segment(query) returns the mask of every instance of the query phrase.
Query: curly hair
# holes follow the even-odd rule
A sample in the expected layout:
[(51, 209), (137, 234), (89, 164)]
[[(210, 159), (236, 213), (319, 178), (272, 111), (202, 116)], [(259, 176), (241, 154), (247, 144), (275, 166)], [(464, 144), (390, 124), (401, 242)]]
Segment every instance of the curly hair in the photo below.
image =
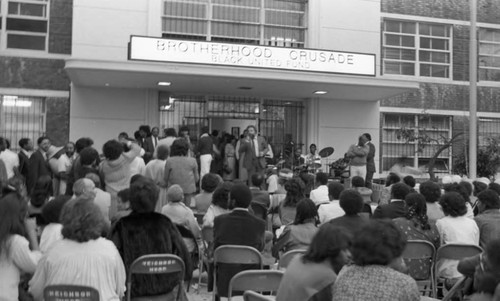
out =
[(478, 194), (478, 200), (481, 204), (485, 206), (485, 210), (494, 209), (499, 209), (500, 207), (500, 202), (499, 195), (494, 190), (490, 189), (487, 189)]
[(386, 178), (386, 181), (385, 186), (387, 187), (393, 184), (398, 183), (401, 181), (400, 177), (396, 174), (391, 172)]
[(188, 152), (189, 146), (188, 142), (185, 139), (181, 138), (177, 138), (179, 139), (175, 139), (171, 146), (170, 151), (170, 155), (171, 157), (178, 156), (186, 156)]
[(155, 208), (158, 199), (159, 191), (154, 181), (150, 179), (143, 176), (138, 176), (136, 180), (130, 185), (130, 208), (135, 212), (140, 213), (153, 212)]
[(353, 189), (348, 189), (343, 191), (342, 191), (339, 198), (340, 198), (339, 203), (340, 206), (344, 211), (346, 215), (355, 215), (359, 213), (360, 213), (363, 208), (364, 203), (363, 198), (359, 192), (357, 190)]
[(304, 193), (305, 185), (303, 181), (299, 178), (292, 178), (286, 182), (284, 187), (286, 191), (286, 196), (284, 200), (283, 201), (283, 205), (286, 207), (296, 207), (297, 203), (302, 199), (304, 198)]
[(417, 193), (413, 192), (408, 194), (404, 199), (407, 207), (407, 212), (405, 217), (409, 220), (413, 221), (415, 227), (419, 227), (423, 230), (430, 230), (431, 228), (428, 222), (426, 203), (425, 197)]
[(400, 256), (403, 252), (406, 245), (406, 238), (404, 235), (391, 220), (371, 220), (354, 235), (353, 245), (351, 251), (354, 263), (359, 266), (376, 265), (387, 265), (394, 259)]
[(212, 204), (216, 206), (218, 206), (224, 209), (228, 209), (229, 207), (229, 193), (231, 189), (231, 188), (234, 184), (231, 182), (225, 182), (219, 187), (215, 190), (212, 196)]
[(214, 173), (209, 173), (204, 175), (201, 181), (201, 189), (208, 193), (212, 193), (217, 187), (220, 184), (218, 175)]
[(88, 196), (84, 194), (66, 203), (63, 207), (61, 214), (60, 221), (63, 226), (61, 232), (64, 238), (79, 242), (87, 242), (87, 241), (99, 238), (103, 232), (106, 224), (102, 213), (97, 205)]
[(441, 190), (440, 186), (436, 183), (432, 181), (427, 181), (425, 182), (420, 184), (419, 189), (420, 194), (422, 194), (427, 202), (430, 203), (434, 203), (440, 199), (441, 195)]
[(312, 200), (307, 198), (304, 198), (297, 203), (296, 211), (296, 215), (293, 224), (296, 225), (303, 224), (307, 221), (313, 219), (315, 222), (319, 219), (317, 210), (316, 206)]
[(347, 231), (342, 227), (327, 223), (320, 227), (318, 231), (313, 238), (307, 251), (302, 258), (303, 263), (311, 262), (316, 263), (323, 262), (325, 259), (329, 259), (333, 267), (333, 264), (342, 251), (351, 248), (352, 237), (349, 231)]
[(115, 140), (108, 140), (103, 146), (103, 153), (106, 159), (111, 160), (115, 160), (119, 158), (124, 151), (124, 147), (122, 143)]
[(440, 198), (439, 203), (442, 206), (443, 212), (446, 216), (456, 217), (465, 215), (467, 212), (466, 202), (465, 201), (461, 194), (457, 192), (452, 191), (446, 193)]
[(460, 185), (457, 183), (452, 183), (450, 184), (446, 184), (444, 187), (445, 192), (456, 192), (460, 194), (465, 201), (470, 203), (470, 196), (467, 190), (464, 186)]

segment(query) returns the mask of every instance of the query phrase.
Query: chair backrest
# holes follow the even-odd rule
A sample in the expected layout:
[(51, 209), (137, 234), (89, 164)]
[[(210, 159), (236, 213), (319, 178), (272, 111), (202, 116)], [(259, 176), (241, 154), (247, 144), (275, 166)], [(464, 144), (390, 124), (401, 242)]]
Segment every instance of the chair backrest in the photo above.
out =
[(250, 207), (252, 208), (252, 212), (253, 210), (255, 216), (265, 220), (267, 219), (267, 208), (262, 204), (255, 202), (251, 202)]
[(306, 250), (298, 249), (300, 250), (292, 250), (285, 253), (281, 255), (278, 264), (278, 268), (287, 268), (289, 264), (294, 257), (298, 255), (305, 254)]
[(256, 264), (260, 265), (261, 270), (263, 266), (263, 261), (261, 253), (256, 249), (252, 247), (247, 246), (235, 245), (225, 245), (217, 248), (214, 253), (214, 264), (217, 265), (218, 263), (249, 264)]
[(144, 255), (138, 258), (133, 262), (129, 268), (129, 274), (127, 280), (127, 297), (130, 301), (130, 297), (132, 282), (132, 274), (163, 274), (180, 273), (179, 282), (180, 287), (178, 291), (178, 299), (180, 296), (185, 270), (185, 265), (182, 259), (176, 255), (170, 254), (151, 254), (147, 255)]
[(436, 257), (436, 261), (443, 259), (459, 260), (468, 257), (474, 256), (483, 252), (482, 248), (476, 245), (466, 244), (459, 244), (451, 243), (442, 246), (437, 250)]
[(44, 292), (44, 300), (47, 301), (65, 300), (70, 301), (99, 301), (100, 299), (99, 292), (94, 288), (86, 286), (70, 285), (50, 285), (45, 287)]
[[(418, 259), (422, 260), (426, 263), (424, 267), (421, 268), (425, 269), (427, 277), (432, 277), (432, 272), (435, 260), (435, 256), (436, 252), (434, 245), (428, 241), (422, 240), (408, 240), (406, 247), (402, 255), (403, 259), (408, 260), (413, 260)], [(412, 271), (410, 268), (410, 277), (417, 278), (412, 273)]]
[(243, 296), (244, 300), (245, 301), (271, 301), (275, 300), (275, 299), (265, 296), (253, 291), (249, 290), (248, 290), (246, 291), (245, 291)]
[(262, 292), (277, 292), (281, 281), (284, 274), (282, 271), (272, 270), (246, 270), (234, 275), (230, 281), (228, 289), (228, 298), (231, 298), (232, 294), (232, 291), (241, 291), (250, 290)]

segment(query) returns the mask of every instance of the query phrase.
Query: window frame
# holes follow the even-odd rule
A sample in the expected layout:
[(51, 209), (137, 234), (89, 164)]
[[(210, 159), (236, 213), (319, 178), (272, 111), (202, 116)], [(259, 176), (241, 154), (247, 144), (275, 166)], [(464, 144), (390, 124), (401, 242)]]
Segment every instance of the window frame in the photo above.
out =
[[(481, 57), (492, 58), (497, 58), (500, 62), (500, 29), (496, 28), (482, 27), (478, 31), (478, 74), (479, 72), (478, 79), (480, 81), (487, 81), (496, 82), (500, 81), (500, 63), (498, 67), (490, 66), (481, 66)], [(487, 79), (481, 79), (481, 70), (493, 70), (499, 72), (499, 80)], [(482, 30), (495, 32), (494, 34), (498, 35), (498, 41), (490, 40), (485, 40), (481, 39), (481, 32)], [(493, 45), (498, 47), (498, 54), (482, 53), (481, 50), (481, 46), (486, 44), (489, 45)]]
[[(307, 1), (303, 1), (305, 7), (303, 11), (299, 10), (283, 9), (270, 7), (266, 7), (265, 0), (260, 0), (260, 6), (246, 6), (231, 4), (216, 3), (212, 0), (199, 1), (189, 0), (184, 1), (176, 0), (162, 0), (161, 20), (162, 20), (161, 32), (163, 36), (177, 37), (201, 39), (208, 41), (222, 41), (227, 40), (230, 42), (234, 42), (246, 44), (251, 43), (248, 41), (256, 41), (253, 44), (269, 46), (276, 46), (298, 48), (304, 48), (307, 40), (307, 8), (308, 10)], [(217, 7), (239, 8), (254, 9), (258, 12), (259, 18), (258, 22), (250, 21), (235, 21), (213, 18), (214, 10)], [(258, 37), (229, 36), (217, 35), (213, 32), (214, 23), (223, 24), (228, 24), (258, 26)], [(181, 3), (205, 5), (205, 18), (193, 17), (185, 17), (166, 14), (166, 6), (168, 2), (173, 3)], [(178, 32), (164, 29), (164, 24), (167, 19), (176, 20), (197, 21), (206, 23), (204, 34)], [(266, 23), (266, 12), (281, 12), (289, 14), (297, 14), (302, 16), (303, 20), (303, 26), (272, 24)], [(293, 38), (266, 38), (266, 32), (276, 28), (287, 30), (296, 30), (300, 36), (303, 36), (303, 42)]]
[[(382, 24), (382, 40), (381, 51), (382, 67), (381, 69), (382, 75), (412, 77), (416, 76), (437, 79), (452, 79), (453, 71), (453, 26), (449, 24), (397, 19), (388, 18), (384, 18)], [(414, 50), (415, 60), (386, 58), (386, 49), (405, 50)], [(436, 66), (444, 66), (448, 73), (445, 77), (441, 76), (423, 75), (423, 65)], [(393, 45), (387, 43), (387, 36), (391, 35), (401, 37), (413, 37), (413, 46)], [(448, 63), (436, 62), (422, 60), (420, 56), (424, 51), (432, 55), (432, 53), (442, 53), (448, 56)], [(422, 39), (427, 39), (431, 41), (437, 39), (444, 40), (449, 49), (435, 49), (431, 47), (427, 48), (422, 48)], [(386, 63), (391, 63), (400, 64), (400, 73), (391, 73), (387, 72)], [(432, 35), (432, 25), (437, 26), (444, 26), (446, 34), (442, 36), (438, 35)], [(399, 22), (400, 32), (388, 31), (387, 26), (388, 22)], [(404, 32), (400, 29), (403, 23), (414, 24), (414, 33)], [(402, 64), (409, 64), (413, 65), (413, 74), (402, 74)], [(428, 25), (431, 29), (429, 34), (424, 34), (420, 32), (423, 25)]]
[[(0, 0), (0, 14), (1, 22), (0, 37), (0, 51), (21, 51), (41, 53), (48, 53), (49, 49), (50, 16), (50, 0)], [(38, 37), (44, 37), (44, 44), (43, 42), (44, 49), (39, 49), (17, 48), (8, 47), (8, 38), (9, 34), (16, 35)], [(13, 18), (23, 20), (27, 20), (46, 21), (46, 32), (38, 32), (18, 30), (11, 30), (7, 29), (7, 18)], [(17, 14), (13, 14), (9, 13), (9, 5), (12, 3), (18, 3), (18, 5), (25, 4), (34, 4), (43, 5), (44, 7), (45, 16), (37, 16)]]

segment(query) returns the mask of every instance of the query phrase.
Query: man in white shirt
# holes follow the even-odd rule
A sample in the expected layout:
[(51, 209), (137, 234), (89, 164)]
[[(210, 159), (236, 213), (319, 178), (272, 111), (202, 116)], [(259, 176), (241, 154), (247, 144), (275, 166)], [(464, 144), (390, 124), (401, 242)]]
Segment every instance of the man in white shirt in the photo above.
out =
[(318, 213), (320, 224), (324, 224), (334, 218), (342, 216), (345, 214), (344, 210), (340, 207), (339, 200), (340, 194), (344, 189), (344, 187), (341, 183), (334, 182), (327, 185), (328, 189), (330, 202), (326, 204), (321, 204), (318, 209)]
[(65, 146), (65, 153), (60, 156), (58, 160), (58, 164), (57, 171), (60, 177), (59, 194), (63, 195), (66, 192), (68, 175), (71, 169), (73, 164), (76, 157), (75, 148), (75, 144), (72, 142), (68, 142)]
[(316, 184), (318, 185), (316, 189), (312, 190), (310, 194), (310, 198), (315, 204), (317, 206), (324, 203), (328, 203), (330, 201), (328, 188), (327, 183), (328, 185), (328, 176), (326, 173), (320, 172), (316, 174)]
[(6, 169), (7, 174), (7, 178), (9, 179), (15, 176), (15, 175), (18, 171), (19, 163), (19, 159), (18, 155), (10, 150), (10, 144), (8, 140), (4, 138), (0, 137), (0, 159), (4, 162)]

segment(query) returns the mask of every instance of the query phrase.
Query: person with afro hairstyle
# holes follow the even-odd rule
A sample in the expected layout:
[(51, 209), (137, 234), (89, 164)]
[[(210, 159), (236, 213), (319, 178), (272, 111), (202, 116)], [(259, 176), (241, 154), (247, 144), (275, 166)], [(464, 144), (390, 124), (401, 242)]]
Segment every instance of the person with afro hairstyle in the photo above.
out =
[[(441, 244), (457, 243), (479, 245), (479, 228), (474, 220), (466, 217), (467, 209), (464, 198), (457, 192), (446, 192), (441, 198), (439, 202), (443, 209), (445, 216), (436, 222), (436, 226), (440, 234), (441, 240)], [(438, 275), (444, 278), (454, 278), (461, 277), (461, 275), (457, 270), (458, 260), (441, 260), (438, 264)]]
[(339, 201), (340, 194), (344, 190), (344, 186), (341, 184), (336, 182), (328, 183), (328, 195), (330, 202), (326, 204), (319, 205), (318, 210), (319, 220), (320, 224), (324, 224), (334, 218), (342, 216), (344, 212), (340, 206)]
[(427, 181), (420, 184), (419, 189), (420, 194), (425, 198), (427, 210), (427, 215), (430, 222), (434, 222), (445, 216), (440, 205), (438, 201), (441, 196), (441, 190), (440, 186), (436, 183), (432, 181)]
[(364, 203), (363, 199), (361, 195), (357, 190), (352, 189), (348, 189), (340, 192), (340, 199), (339, 203), (341, 207), (345, 213), (345, 215), (335, 218), (329, 221), (329, 223), (334, 225), (343, 227), (353, 234), (366, 224), (369, 220), (367, 216), (361, 214)]
[(202, 214), (206, 213), (209, 207), (212, 202), (213, 193), (222, 181), (219, 175), (212, 173), (208, 173), (203, 176), (201, 183), (201, 192), (194, 197), (194, 201), (197, 213), (202, 213)]
[(343, 268), (338, 275), (333, 287), (333, 300), (339, 301), (364, 300), (401, 300), (416, 301), (420, 300), (420, 293), (416, 281), (408, 275), (402, 273), (406, 268), (401, 257), (406, 245), (406, 238), (390, 220), (371, 220), (355, 234), (351, 251), (354, 264)]
[(303, 181), (299, 177), (294, 177), (286, 182), (284, 187), (286, 191), (286, 195), (284, 199), (280, 202), (279, 207), (279, 215), (282, 225), (286, 225), (293, 222), (295, 219), (296, 211), (296, 207), (299, 201), (305, 197), (304, 193), (305, 185)]

